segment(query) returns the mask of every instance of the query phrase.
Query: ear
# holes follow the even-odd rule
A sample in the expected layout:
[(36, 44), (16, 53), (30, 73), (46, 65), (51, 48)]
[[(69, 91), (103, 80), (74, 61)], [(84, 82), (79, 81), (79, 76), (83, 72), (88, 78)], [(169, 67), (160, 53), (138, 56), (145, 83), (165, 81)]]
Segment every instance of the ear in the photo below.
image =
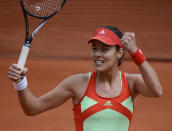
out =
[(117, 57), (119, 60), (122, 56), (124, 52), (124, 51), (121, 47), (120, 49), (117, 53)]

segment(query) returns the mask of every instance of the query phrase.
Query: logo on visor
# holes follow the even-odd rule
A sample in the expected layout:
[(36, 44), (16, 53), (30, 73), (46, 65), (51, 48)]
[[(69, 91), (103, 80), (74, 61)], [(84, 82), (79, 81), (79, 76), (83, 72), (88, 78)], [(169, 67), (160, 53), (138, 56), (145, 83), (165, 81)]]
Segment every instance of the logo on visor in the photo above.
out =
[(99, 34), (105, 34), (105, 31), (103, 30), (98, 33)]
[(140, 54), (143, 54), (141, 50), (139, 50)]

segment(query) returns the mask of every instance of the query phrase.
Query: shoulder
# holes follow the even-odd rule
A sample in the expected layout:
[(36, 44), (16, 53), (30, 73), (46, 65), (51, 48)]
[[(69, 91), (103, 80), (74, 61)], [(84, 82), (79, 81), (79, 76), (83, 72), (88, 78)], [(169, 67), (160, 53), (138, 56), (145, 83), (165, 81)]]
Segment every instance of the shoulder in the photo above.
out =
[(73, 92), (73, 103), (76, 103), (74, 104), (78, 103), (84, 94), (87, 88), (87, 86), (89, 82), (89, 74), (91, 73), (87, 73), (83, 74), (79, 74), (73, 75), (69, 77), (64, 80), (66, 84), (66, 86), (68, 89), (69, 90)]
[(72, 84), (76, 84), (82, 82), (88, 81), (89, 77), (88, 78), (89, 74), (90, 73), (85, 73), (83, 74), (76, 74), (68, 77), (63, 81), (70, 82)]
[(82, 86), (87, 84), (89, 80), (89, 73), (86, 73), (82, 74), (76, 74), (68, 77), (61, 82), (64, 83), (66, 87), (72, 89), (73, 90), (79, 86)]
[(124, 73), (127, 79), (127, 80), (131, 81), (135, 81), (136, 79), (140, 78), (141, 74), (136, 74), (126, 73), (127, 72)]

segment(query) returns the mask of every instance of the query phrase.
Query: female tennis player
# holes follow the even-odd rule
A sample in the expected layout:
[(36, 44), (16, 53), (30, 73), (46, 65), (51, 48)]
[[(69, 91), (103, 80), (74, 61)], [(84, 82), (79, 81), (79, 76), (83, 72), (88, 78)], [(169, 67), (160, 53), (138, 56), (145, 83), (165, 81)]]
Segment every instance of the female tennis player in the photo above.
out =
[[(116, 27), (110, 26), (106, 26), (96, 30), (92, 38), (88, 42), (91, 47), (91, 55), (95, 71), (90, 73), (73, 75), (67, 78), (61, 82), (51, 91), (41, 97), (37, 98), (32, 94), (27, 85), (27, 81), (26, 76), (27, 68), (21, 69), (16, 65), (18, 64), (13, 64), (9, 69), (8, 77), (13, 81), (14, 87), (18, 92), (19, 100), (23, 110), (26, 115), (30, 115), (32, 116), (48, 110), (59, 106), (72, 97), (73, 105), (74, 116), (76, 131), (128, 131), (130, 126), (133, 115), (134, 106), (134, 102), (136, 98), (139, 94), (144, 96), (151, 97), (158, 97), (162, 95), (162, 88), (157, 75), (155, 71), (146, 59), (144, 55), (141, 51), (136, 45), (135, 34), (131, 32), (127, 32), (123, 34)], [(130, 74), (123, 72), (119, 70), (124, 51), (125, 48), (128, 51), (136, 65), (137, 65), (140, 71), (140, 74)]]

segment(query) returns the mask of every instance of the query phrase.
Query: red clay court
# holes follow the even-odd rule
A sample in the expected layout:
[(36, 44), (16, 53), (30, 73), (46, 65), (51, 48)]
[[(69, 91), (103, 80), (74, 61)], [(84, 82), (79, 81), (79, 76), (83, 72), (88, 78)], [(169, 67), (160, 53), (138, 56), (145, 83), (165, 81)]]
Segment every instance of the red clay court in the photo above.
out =
[[(147, 98), (140, 96), (135, 104), (135, 112), (133, 122), (130, 131), (172, 131), (172, 102), (170, 101), (172, 98), (172, 76), (172, 26), (172, 0), (146, 0), (142, 1), (134, 0), (129, 1), (125, 0), (120, 1), (112, 0), (81, 1), (77, 0), (68, 0), (61, 12), (49, 21), (41, 30), (35, 38), (31, 46), (30, 56), (26, 65), (29, 69), (27, 76), (30, 90), (38, 97), (55, 87), (63, 79), (73, 74), (82, 73), (93, 71), (93, 67), (91, 62), (89, 59), (89, 46), (87, 42), (94, 30), (105, 25), (113, 25), (118, 27), (124, 32), (130, 31), (136, 33), (137, 44), (142, 50), (147, 57), (150, 63), (155, 69), (157, 72), (163, 88), (163, 95), (159, 98)], [(0, 23), (0, 74), (1, 72), (0, 81), (1, 86), (0, 99), (0, 131), (70, 131), (74, 131), (74, 124), (71, 100), (60, 107), (46, 112), (37, 116), (31, 117), (25, 116), (19, 104), (17, 97), (16, 92), (13, 88), (11, 81), (7, 77), (8, 68), (12, 63), (16, 63), (24, 40), (24, 21), (19, 1), (11, 1), (1, 0), (0, 9), (0, 14), (1, 18)], [(131, 73), (139, 72), (137, 68), (126, 54), (126, 59), (123, 63), (121, 68), (122, 70)]]

